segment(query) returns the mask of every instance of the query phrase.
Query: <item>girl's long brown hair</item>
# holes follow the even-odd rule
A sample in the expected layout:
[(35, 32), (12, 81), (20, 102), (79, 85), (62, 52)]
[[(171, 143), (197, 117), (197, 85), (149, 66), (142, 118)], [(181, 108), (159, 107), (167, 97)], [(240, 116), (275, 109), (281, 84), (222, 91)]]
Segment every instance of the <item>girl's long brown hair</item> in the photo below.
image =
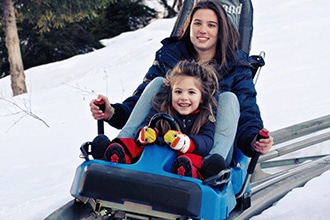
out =
[[(216, 100), (214, 96), (218, 89), (218, 82), (217, 73), (211, 65), (199, 63), (195, 61), (191, 61), (183, 60), (178, 63), (172, 70), (169, 74), (166, 75), (166, 79), (162, 91), (157, 94), (153, 100), (152, 104), (154, 108), (157, 112), (164, 112), (172, 116), (178, 114), (172, 107), (172, 89), (174, 84), (176, 80), (179, 76), (190, 76), (195, 78), (199, 83), (199, 87), (201, 91), (202, 97), (202, 101), (199, 107), (200, 112), (199, 112), (191, 130), (189, 134), (198, 134), (202, 126), (209, 120), (215, 123), (215, 117), (213, 112), (214, 106), (218, 106)], [(161, 122), (156, 126), (162, 135), (164, 133), (170, 129), (166, 122)]]

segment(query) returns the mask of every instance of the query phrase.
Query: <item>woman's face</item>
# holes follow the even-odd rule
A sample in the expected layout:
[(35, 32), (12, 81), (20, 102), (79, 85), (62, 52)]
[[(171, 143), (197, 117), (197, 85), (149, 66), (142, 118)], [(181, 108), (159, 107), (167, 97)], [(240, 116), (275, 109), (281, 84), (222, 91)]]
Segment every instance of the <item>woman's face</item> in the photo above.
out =
[(201, 87), (201, 82), (198, 81), (195, 77), (189, 76), (178, 76), (175, 80), (172, 86), (172, 105), (173, 107), (179, 114), (184, 115), (188, 115), (198, 109), (199, 106), (202, 101), (202, 95), (200, 87)]
[(198, 53), (200, 60), (205, 60), (207, 61), (213, 58), (216, 52), (216, 48), (218, 37), (218, 33), (219, 29), (217, 16), (213, 10), (209, 9), (198, 9), (192, 17), (192, 21), (190, 27), (190, 39), (194, 47)]

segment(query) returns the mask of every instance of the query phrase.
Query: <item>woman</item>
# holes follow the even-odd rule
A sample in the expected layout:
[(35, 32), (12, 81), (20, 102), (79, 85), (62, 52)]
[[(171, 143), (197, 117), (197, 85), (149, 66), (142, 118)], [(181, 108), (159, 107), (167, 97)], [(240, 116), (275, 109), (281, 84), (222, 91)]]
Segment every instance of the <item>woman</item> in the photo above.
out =
[[(118, 136), (125, 137), (129, 137), (133, 135), (136, 128), (142, 121), (145, 117), (150, 109), (144, 107), (149, 104), (151, 99), (139, 99), (142, 93), (145, 93), (144, 97), (154, 96), (163, 82), (155, 77), (164, 77), (168, 71), (174, 67), (181, 60), (193, 60), (207, 62), (213, 65), (217, 72), (220, 79), (220, 88), (218, 100), (220, 107), (216, 116), (217, 124), (216, 132), (214, 138), (215, 144), (214, 148), (210, 151), (210, 156), (204, 160), (206, 169), (214, 170), (214, 174), (218, 171), (217, 166), (212, 166), (213, 162), (217, 160), (216, 155), (222, 155), (226, 160), (226, 166), (230, 163), (232, 155), (232, 146), (236, 145), (248, 156), (252, 156), (255, 151), (265, 154), (269, 151), (274, 142), (272, 137), (258, 141), (255, 140), (258, 132), (263, 129), (268, 132), (263, 126), (263, 122), (261, 118), (259, 108), (256, 102), (256, 91), (253, 83), (251, 71), (247, 62), (248, 55), (238, 49), (239, 34), (228, 19), (226, 14), (219, 1), (215, 0), (208, 0), (204, 1), (199, 1), (194, 7), (190, 16), (187, 20), (182, 33), (179, 38), (167, 38), (162, 41), (163, 47), (156, 52), (156, 56), (155, 60), (145, 76), (142, 84), (140, 84), (132, 96), (126, 99), (123, 103), (111, 104), (106, 96), (98, 95), (97, 100), (103, 99), (106, 103), (106, 110), (103, 112), (91, 101), (90, 107), (93, 117), (98, 120), (105, 120), (112, 126), (118, 128), (125, 126)], [(128, 119), (131, 114), (134, 115), (141, 115), (140, 119), (133, 116)], [(141, 104), (137, 104), (138, 99)]]

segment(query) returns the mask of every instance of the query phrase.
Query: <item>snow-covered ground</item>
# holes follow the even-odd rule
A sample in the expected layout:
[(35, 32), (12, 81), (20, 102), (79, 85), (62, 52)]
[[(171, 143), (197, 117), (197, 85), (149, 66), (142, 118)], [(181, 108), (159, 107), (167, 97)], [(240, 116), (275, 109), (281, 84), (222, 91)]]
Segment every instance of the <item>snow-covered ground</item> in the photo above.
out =
[[(96, 125), (89, 112), (89, 103), (98, 93), (107, 94), (112, 102), (121, 102), (133, 92), (152, 63), (155, 51), (161, 46), (160, 41), (171, 33), (175, 19), (155, 21), (145, 28), (132, 32), (124, 33), (117, 37), (102, 41), (107, 47), (88, 54), (76, 56), (66, 60), (37, 67), (26, 70), (26, 77), (29, 93), (12, 98), (9, 77), (0, 80), (0, 145), (1, 149), (0, 160), (0, 219), (25, 219), (30, 220), (43, 219), (55, 209), (72, 199), (69, 192), (75, 169), (82, 161), (78, 156), (81, 143), (94, 139), (97, 132)], [(270, 0), (266, 1), (254, 0), (254, 35), (252, 45), (252, 54), (259, 54), (260, 50), (266, 51), (266, 64), (257, 83), (258, 101), (266, 127), (271, 131), (329, 114), (330, 104), (329, 74), (330, 64), (328, 60), (330, 27), (329, 1), (293, 0), (282, 1)], [(295, 189), (276, 204), (253, 219), (323, 219), (330, 215), (329, 205), (330, 201), (330, 171), (310, 181), (303, 187)], [(308, 152), (330, 153), (329, 141), (312, 149)], [(111, 138), (115, 137), (119, 131), (107, 126), (105, 132)]]

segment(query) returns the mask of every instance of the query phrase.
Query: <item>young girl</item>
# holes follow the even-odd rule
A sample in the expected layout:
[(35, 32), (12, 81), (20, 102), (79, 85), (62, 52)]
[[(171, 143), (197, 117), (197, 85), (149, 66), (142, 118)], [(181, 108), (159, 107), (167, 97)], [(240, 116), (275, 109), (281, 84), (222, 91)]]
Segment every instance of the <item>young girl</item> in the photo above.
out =
[[(202, 178), (202, 176), (199, 171), (201, 167), (204, 156), (208, 155), (214, 144), (213, 138), (215, 131), (215, 125), (214, 106), (217, 106), (214, 96), (218, 88), (218, 81), (216, 71), (209, 65), (203, 64), (193, 61), (187, 61), (185, 60), (178, 63), (167, 76), (162, 91), (155, 96), (152, 103), (153, 108), (149, 115), (141, 126), (135, 140), (130, 138), (116, 138), (107, 148), (103, 159), (114, 162), (125, 163), (133, 163), (138, 159), (142, 152), (144, 146), (155, 142), (158, 136), (162, 136), (167, 144), (173, 149), (177, 151), (177, 158), (172, 165), (171, 172), (181, 175)], [(158, 112), (164, 112), (172, 116), (178, 124), (179, 130), (171, 130), (168, 124), (164, 121), (159, 121), (153, 129), (147, 125), (151, 117)]]

